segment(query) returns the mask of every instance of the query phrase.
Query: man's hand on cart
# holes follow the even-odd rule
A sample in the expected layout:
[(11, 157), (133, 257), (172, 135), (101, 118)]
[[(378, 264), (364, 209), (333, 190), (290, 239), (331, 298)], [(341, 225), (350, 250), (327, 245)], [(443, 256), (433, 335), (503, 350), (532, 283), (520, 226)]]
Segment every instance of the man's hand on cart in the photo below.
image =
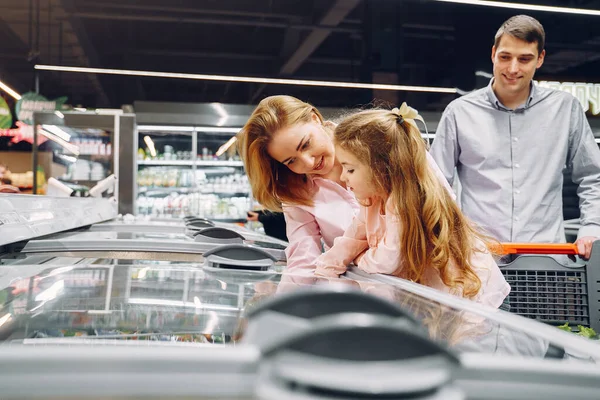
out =
[(585, 260), (589, 260), (591, 256), (592, 247), (594, 241), (598, 240), (598, 237), (587, 236), (576, 239), (578, 240), (575, 243), (577, 246), (579, 256)]

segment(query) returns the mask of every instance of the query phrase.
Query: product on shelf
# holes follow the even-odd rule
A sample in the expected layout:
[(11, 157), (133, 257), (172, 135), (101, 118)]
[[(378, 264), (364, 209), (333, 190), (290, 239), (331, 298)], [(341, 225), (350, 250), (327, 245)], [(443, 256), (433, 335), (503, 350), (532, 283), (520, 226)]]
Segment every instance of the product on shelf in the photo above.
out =
[(87, 180), (98, 181), (107, 177), (105, 167), (100, 163), (83, 159), (79, 159), (68, 166), (67, 173), (63, 175), (60, 179), (71, 181), (78, 181)]
[(178, 217), (191, 214), (200, 217), (219, 220), (228, 220), (245, 221), (247, 212), (250, 208), (252, 203), (250, 197), (245, 196), (239, 197), (221, 197), (215, 194), (190, 193), (188, 194), (172, 194), (162, 197), (156, 197), (142, 196), (138, 197), (137, 206), (137, 215), (170, 216)]
[(112, 151), (111, 144), (103, 142), (101, 139), (88, 139), (74, 138), (71, 143), (78, 147), (80, 155), (111, 155)]

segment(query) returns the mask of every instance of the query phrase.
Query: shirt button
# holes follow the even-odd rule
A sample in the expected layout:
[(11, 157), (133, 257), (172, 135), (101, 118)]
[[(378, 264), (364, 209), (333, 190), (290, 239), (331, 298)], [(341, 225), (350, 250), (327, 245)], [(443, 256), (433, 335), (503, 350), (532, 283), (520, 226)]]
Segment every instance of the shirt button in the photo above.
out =
[(514, 221), (518, 221), (521, 219), (518, 217), (513, 218), (516, 220)]
[(515, 169), (516, 168), (520, 168), (520, 166), (517, 162), (516, 164), (514, 164)]
[(514, 142), (518, 142), (520, 140), (516, 137), (514, 138), (513, 139)]
[(517, 194), (520, 194), (521, 192), (521, 191), (517, 189), (516, 191), (515, 189), (515, 193)]

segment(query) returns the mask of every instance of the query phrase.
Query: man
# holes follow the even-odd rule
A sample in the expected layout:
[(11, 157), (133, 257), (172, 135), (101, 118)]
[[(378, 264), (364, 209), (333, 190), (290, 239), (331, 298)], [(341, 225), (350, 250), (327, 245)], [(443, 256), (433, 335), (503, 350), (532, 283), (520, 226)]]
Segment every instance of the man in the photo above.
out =
[(582, 108), (577, 99), (567, 93), (537, 86), (532, 81), (535, 71), (543, 65), (545, 33), (541, 23), (525, 14), (508, 19), (497, 32), (492, 50), (493, 77), (488, 86), (455, 100), (448, 105), (440, 121), (431, 150), (432, 155), (451, 185), (456, 167), (462, 188), (461, 203), (464, 212), (491, 235), (504, 242), (565, 242), (562, 209), (563, 168), (572, 167), (572, 179), (578, 186), (582, 226), (577, 241), (578, 251), (583, 258), (589, 259), (593, 242), (600, 236), (600, 153)]

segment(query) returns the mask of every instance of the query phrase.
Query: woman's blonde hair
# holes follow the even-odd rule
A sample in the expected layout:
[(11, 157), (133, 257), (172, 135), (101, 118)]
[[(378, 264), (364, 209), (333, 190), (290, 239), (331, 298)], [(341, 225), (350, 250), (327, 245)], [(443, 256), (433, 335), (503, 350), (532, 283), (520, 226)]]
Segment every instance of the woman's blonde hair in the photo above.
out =
[[(426, 145), (418, 129), (395, 112), (379, 109), (365, 111), (352, 115), (340, 123), (335, 131), (334, 141), (336, 145), (351, 153), (370, 168), (374, 185), (379, 193), (392, 199), (393, 209), (400, 221), (400, 248), (402, 264), (394, 275), (423, 284), (424, 268), (433, 268), (438, 271), (444, 284), (463, 296), (469, 298), (474, 297), (481, 289), (481, 282), (471, 263), (471, 258), (475, 251), (486, 251), (477, 246), (477, 238), (487, 244), (487, 239), (474, 229), (445, 188), (428, 165)], [(459, 273), (452, 273), (448, 265), (451, 260), (457, 265)]]
[(271, 141), (275, 133), (282, 129), (298, 124), (311, 123), (314, 114), (322, 124), (324, 118), (315, 107), (291, 96), (279, 95), (265, 98), (258, 105), (243, 128), (238, 134), (238, 150), (242, 159), (251, 185), (254, 198), (266, 209), (273, 211), (282, 211), (282, 203), (301, 205), (312, 205), (312, 194), (310, 182), (305, 175), (296, 174), (270, 156), (267, 151), (267, 147)]

